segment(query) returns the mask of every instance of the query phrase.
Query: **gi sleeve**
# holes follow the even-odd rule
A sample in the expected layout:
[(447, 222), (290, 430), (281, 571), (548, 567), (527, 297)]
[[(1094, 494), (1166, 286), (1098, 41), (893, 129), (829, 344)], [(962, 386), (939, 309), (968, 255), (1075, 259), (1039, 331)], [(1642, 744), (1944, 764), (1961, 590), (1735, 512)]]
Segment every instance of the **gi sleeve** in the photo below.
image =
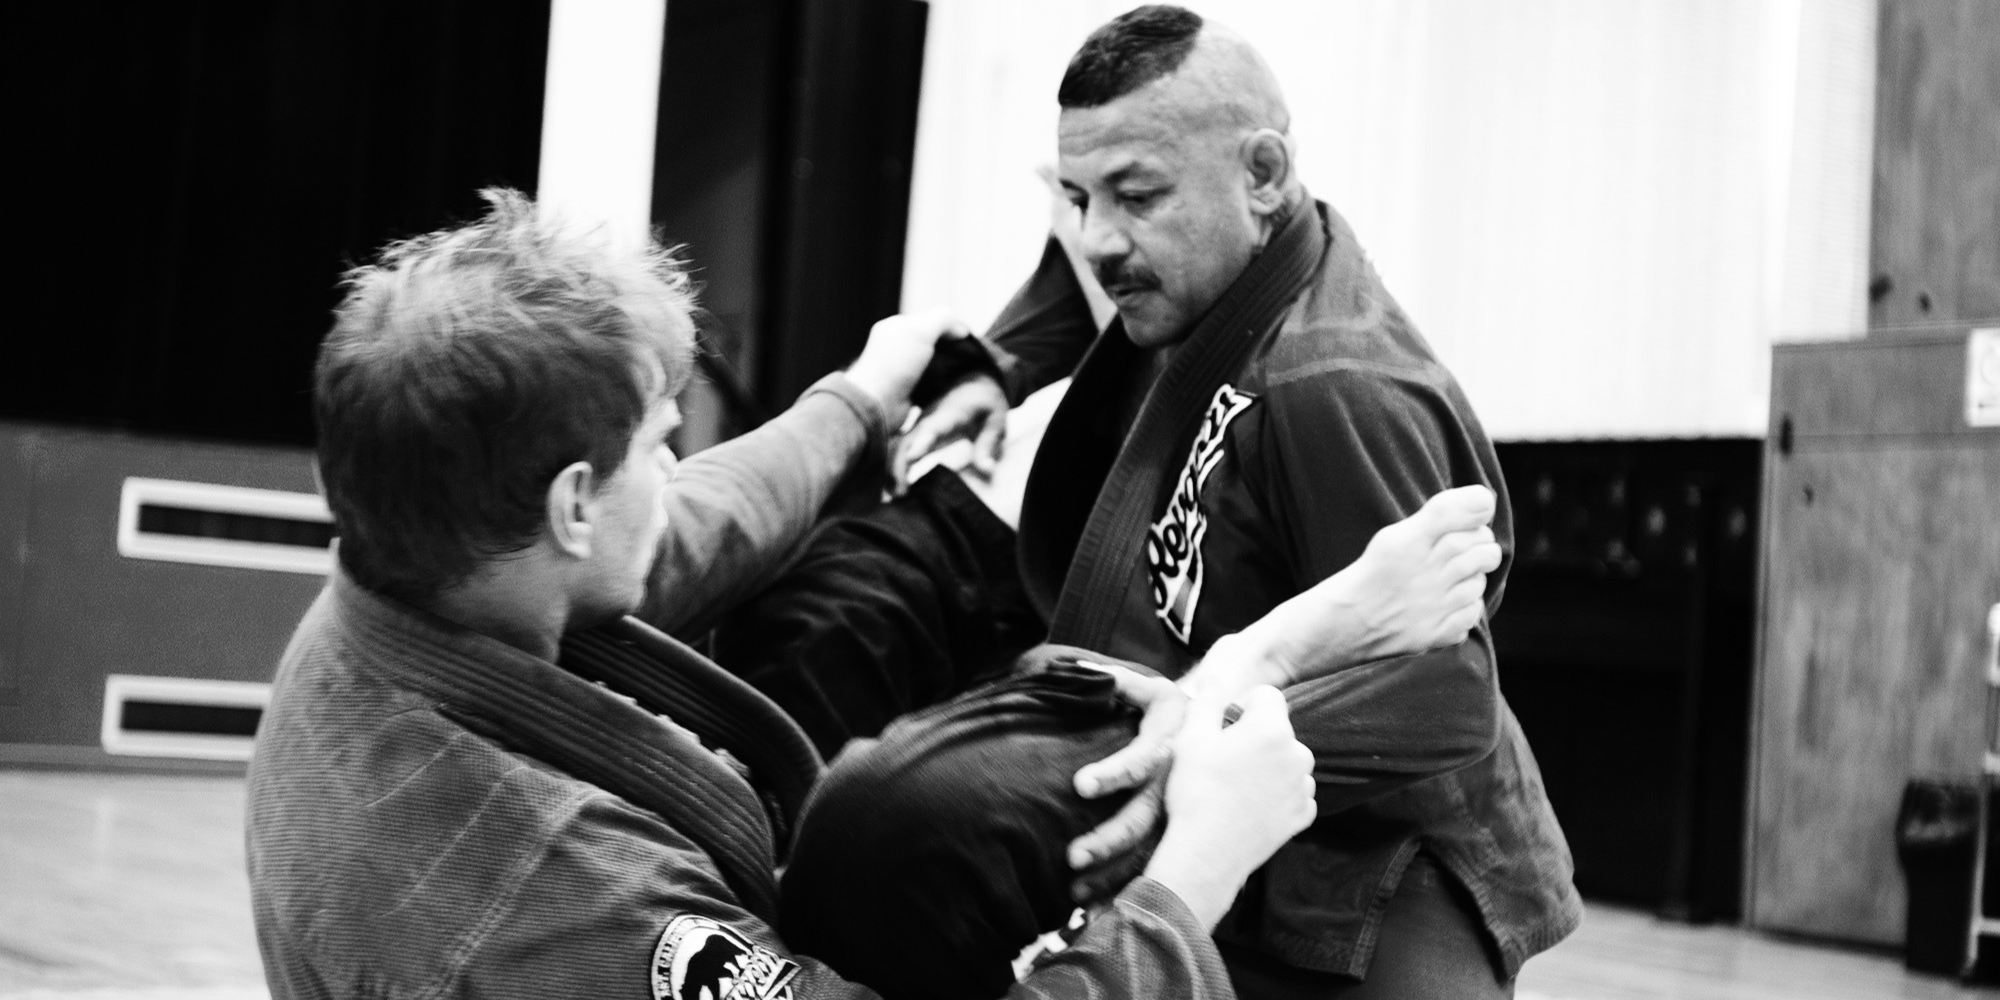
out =
[(1128, 884), (1068, 948), (1039, 960), (1029, 975), (1006, 994), (1015, 1000), (1073, 998), (1208, 998), (1234, 1000), (1233, 986), (1212, 939), (1177, 894), (1143, 876)]
[[(1277, 522), (1296, 590), (1304, 590), (1359, 558), (1375, 531), (1413, 513), (1433, 494), (1457, 486), (1484, 483), (1502, 496), (1495, 536), (1511, 555), (1511, 529), (1497, 467), (1481, 459), (1491, 454), (1465, 403), (1440, 369), (1405, 369), (1355, 360), (1325, 361), (1273, 383), (1261, 450), (1269, 466), (1257, 479)], [(1318, 808), (1323, 816), (1484, 758), (1499, 740), (1499, 694), (1490, 634), (1484, 618), (1470, 638), (1456, 646), (1365, 663), (1296, 686), (1286, 693), (1297, 736), (1317, 754)], [(1496, 607), (1506, 567), (1488, 577), (1488, 616)]]
[(879, 404), (843, 376), (835, 373), (813, 384), (790, 409), (753, 431), (682, 460), (666, 494), (668, 520), (638, 617), (668, 633), (685, 638), (706, 632), (720, 615), (758, 591), (790, 564), (824, 510), (852, 495), (873, 499), (880, 487), (874, 473), (885, 467), (887, 426)]
[[(463, 962), (459, 994), (497, 998), (668, 998), (734, 996), (812, 1000), (876, 997), (868, 988), (847, 981), (813, 958), (790, 953), (766, 923), (742, 908), (702, 851), (658, 817), (605, 794), (584, 803), (510, 895), (502, 895), (493, 912), (480, 914)], [(1214, 943), (1176, 895), (1147, 879), (1129, 885), (1068, 949), (1048, 958), (1006, 994), (1011, 998), (1207, 1000), (1234, 996)]]
[(1051, 235), (1036, 270), (1008, 302), (982, 339), (999, 369), (1010, 403), (1018, 406), (1030, 393), (1071, 375), (1099, 332), (1087, 299), (1059, 242)]
[(822, 966), (787, 954), (768, 924), (742, 907), (704, 851), (657, 816), (606, 793), (587, 799), (558, 831), (515, 890), (476, 922), (483, 932), (452, 995), (547, 1000), (554, 998), (624, 998), (652, 1000), (710, 997), (873, 997), (868, 990), (842, 982)]

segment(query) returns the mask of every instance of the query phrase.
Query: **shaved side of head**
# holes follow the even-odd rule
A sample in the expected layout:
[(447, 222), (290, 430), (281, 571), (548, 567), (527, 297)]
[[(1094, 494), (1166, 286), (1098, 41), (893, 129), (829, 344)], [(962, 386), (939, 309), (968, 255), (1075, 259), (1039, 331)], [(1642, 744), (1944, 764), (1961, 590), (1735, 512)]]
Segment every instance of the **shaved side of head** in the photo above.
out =
[(1275, 75), (1251, 45), (1232, 30), (1185, 9), (1168, 5), (1147, 5), (1123, 14), (1094, 31), (1072, 57), (1058, 91), (1058, 103), (1063, 109), (1095, 108), (1144, 91), (1157, 90), (1188, 124), (1244, 131), (1266, 128), (1287, 133), (1290, 117)]
[(1155, 85), (1176, 88), (1188, 105), (1203, 109), (1215, 124), (1246, 131), (1267, 127), (1283, 134), (1289, 130), (1289, 112), (1274, 72), (1249, 43), (1226, 27), (1210, 21), (1197, 38), (1194, 47), (1177, 71), (1157, 81)]

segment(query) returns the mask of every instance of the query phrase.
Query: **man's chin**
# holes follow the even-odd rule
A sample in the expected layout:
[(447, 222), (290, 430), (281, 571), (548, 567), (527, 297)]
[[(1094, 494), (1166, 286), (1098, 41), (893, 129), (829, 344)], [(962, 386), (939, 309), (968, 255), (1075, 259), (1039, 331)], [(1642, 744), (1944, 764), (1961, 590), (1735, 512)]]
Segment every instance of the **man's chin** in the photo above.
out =
[(1185, 323), (1179, 322), (1178, 318), (1166, 315), (1161, 310), (1140, 308), (1129, 311), (1120, 309), (1120, 316), (1128, 338), (1138, 347), (1149, 349), (1168, 345), (1183, 339), (1188, 331)]

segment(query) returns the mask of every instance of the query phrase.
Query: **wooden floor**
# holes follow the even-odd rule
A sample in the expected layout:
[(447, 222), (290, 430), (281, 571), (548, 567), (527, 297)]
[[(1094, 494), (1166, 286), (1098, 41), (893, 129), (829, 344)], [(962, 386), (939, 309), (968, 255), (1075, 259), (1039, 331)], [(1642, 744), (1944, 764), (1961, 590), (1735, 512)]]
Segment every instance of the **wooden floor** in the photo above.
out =
[[(59, 998), (63, 1000), (266, 1000), (248, 908), (241, 830), (243, 782), (224, 777), (169, 777), (0, 770), (0, 998)], [(1904, 1000), (2000, 996), (2000, 992), (1965, 989), (1948, 979), (1911, 975), (1894, 958), (1803, 944), (1730, 928), (1700, 928), (1661, 922), (1632, 911), (1598, 906), (1575, 936), (1525, 966), (1518, 995), (1524, 1000)]]

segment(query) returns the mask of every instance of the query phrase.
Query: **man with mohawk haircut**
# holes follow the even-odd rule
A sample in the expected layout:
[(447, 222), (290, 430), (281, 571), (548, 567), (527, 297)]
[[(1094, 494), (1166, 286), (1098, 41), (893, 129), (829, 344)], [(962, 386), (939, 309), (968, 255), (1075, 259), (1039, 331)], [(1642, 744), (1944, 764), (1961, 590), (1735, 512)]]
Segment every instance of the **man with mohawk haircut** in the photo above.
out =
[[(1354, 560), (1375, 533), (1448, 487), (1483, 484), (1499, 494), (1493, 532), (1511, 559), (1511, 516), (1497, 456), (1464, 394), (1373, 270), (1348, 224), (1300, 183), (1288, 109), (1271, 70), (1242, 37), (1181, 7), (1148, 4), (1096, 29), (1072, 57), (1060, 86), (1057, 180), (1076, 213), (1075, 250), (1117, 309), (1101, 336), (1063, 247), (1051, 238), (1039, 269), (986, 334), (991, 362), (945, 392), (907, 437), (899, 464), (954, 436), (993, 442), (992, 425), (1031, 391), (1075, 373), (1036, 456), (1020, 511), (1020, 562), (1029, 595), (1050, 625), (1048, 639), (1156, 666), (1197, 690), (1213, 681), (1202, 660), (1219, 641)], [(1483, 622), (1464, 643), (1419, 654), (1389, 656), (1285, 689), (1299, 737), (1315, 751), (1319, 820), (1254, 876), (1216, 932), (1240, 992), (1247, 996), (1468, 997), (1509, 995), (1520, 963), (1570, 934), (1582, 916), (1569, 853), (1519, 725), (1500, 694), (1490, 633)], [(1079, 775), (1079, 790), (1100, 795), (1157, 779), (1156, 760), (1118, 759)], [(1124, 853), (1147, 825), (1137, 808), (1124, 828), (1080, 840), (1073, 863), (1088, 867)], [(1498, 611), (1506, 564), (1486, 578), (1486, 612)]]

